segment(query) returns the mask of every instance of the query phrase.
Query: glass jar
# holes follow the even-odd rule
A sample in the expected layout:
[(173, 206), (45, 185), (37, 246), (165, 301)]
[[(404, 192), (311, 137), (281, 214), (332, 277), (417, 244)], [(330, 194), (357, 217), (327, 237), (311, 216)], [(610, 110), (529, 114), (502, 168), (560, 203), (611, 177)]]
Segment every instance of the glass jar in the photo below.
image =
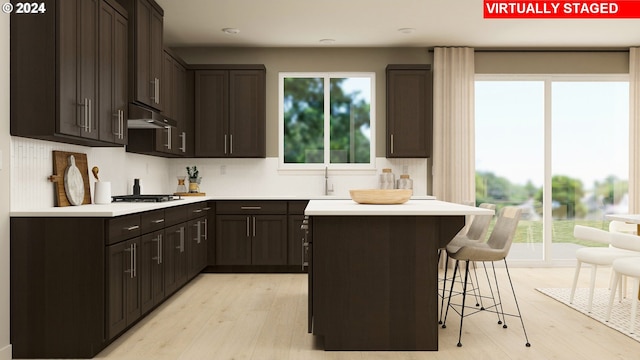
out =
[(404, 174), (400, 175), (400, 179), (397, 180), (397, 189), (413, 189), (413, 182), (409, 175), (407, 174)]
[(177, 176), (178, 184), (176, 191), (176, 193), (186, 193), (187, 191), (187, 189), (185, 183), (186, 176)]
[(395, 177), (390, 168), (385, 168), (383, 169), (382, 170), (382, 174), (379, 175), (379, 179), (378, 188), (381, 189), (394, 189), (395, 187)]

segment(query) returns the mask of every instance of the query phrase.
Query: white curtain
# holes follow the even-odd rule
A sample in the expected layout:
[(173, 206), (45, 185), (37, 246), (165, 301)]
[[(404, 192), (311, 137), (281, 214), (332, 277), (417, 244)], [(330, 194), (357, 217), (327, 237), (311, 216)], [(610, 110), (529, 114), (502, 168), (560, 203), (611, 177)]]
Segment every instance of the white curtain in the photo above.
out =
[(466, 47), (435, 47), (434, 52), (434, 76), (433, 163), (432, 171), (433, 179), (433, 195), (440, 200), (459, 203), (473, 203), (475, 199), (475, 141), (474, 118), (474, 49)]
[(629, 213), (640, 213), (640, 48), (630, 48), (629, 80), (629, 89), (630, 97), (629, 102), (630, 122), (629, 127), (630, 131), (629, 140)]

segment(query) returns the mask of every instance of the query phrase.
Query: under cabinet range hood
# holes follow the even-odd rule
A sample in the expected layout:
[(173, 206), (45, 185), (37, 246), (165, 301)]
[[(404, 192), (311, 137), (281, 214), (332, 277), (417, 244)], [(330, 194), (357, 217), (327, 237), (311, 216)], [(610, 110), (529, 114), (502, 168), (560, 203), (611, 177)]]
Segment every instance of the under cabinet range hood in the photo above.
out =
[(129, 129), (156, 129), (165, 128), (169, 126), (176, 127), (177, 123), (175, 120), (165, 117), (160, 113), (156, 111), (134, 103), (129, 103), (129, 117), (127, 123)]

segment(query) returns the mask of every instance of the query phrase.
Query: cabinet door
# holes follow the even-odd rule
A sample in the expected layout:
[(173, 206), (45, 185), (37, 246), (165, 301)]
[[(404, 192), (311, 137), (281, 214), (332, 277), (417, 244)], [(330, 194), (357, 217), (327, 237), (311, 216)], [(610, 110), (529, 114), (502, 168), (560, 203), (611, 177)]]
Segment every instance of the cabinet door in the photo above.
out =
[(250, 265), (252, 257), (250, 232), (251, 228), (251, 216), (243, 215), (216, 215), (216, 265)]
[(195, 139), (195, 155), (199, 157), (223, 157), (227, 155), (227, 145), (229, 141), (228, 130), (228, 72), (223, 70), (203, 70), (195, 72), (195, 127), (194, 131)]
[(287, 248), (286, 225), (286, 215), (256, 215), (251, 218), (251, 228), (250, 230), (252, 238), (251, 249), (252, 257), (252, 265), (287, 265)]
[(260, 70), (230, 70), (229, 75), (229, 134), (228, 155), (234, 157), (266, 157), (265, 136), (265, 72)]
[(135, 44), (135, 100), (152, 107), (158, 110), (162, 110), (161, 95), (161, 84), (163, 55), (162, 40), (162, 26), (163, 22), (162, 15), (156, 11), (148, 1), (144, 0), (137, 0), (136, 5)]
[(108, 312), (107, 316), (108, 338), (111, 339), (140, 317), (141, 313), (139, 290), (138, 266), (139, 262), (138, 251), (140, 242), (138, 237), (131, 240), (125, 241), (114, 245), (108, 246), (107, 254), (108, 258), (107, 260)]
[(186, 223), (182, 223), (165, 229), (165, 244), (163, 256), (164, 263), (165, 285), (165, 295), (170, 295), (183, 285), (187, 279), (187, 262)]
[(93, 139), (98, 139), (97, 122), (97, 75), (98, 43), (97, 30), (98, 0), (72, 1), (61, 2), (59, 8), (59, 25), (60, 47), (59, 51), (60, 65), (59, 89), (60, 93), (60, 115), (58, 119), (58, 133)]
[(99, 97), (98, 110), (99, 138), (104, 141), (121, 144), (126, 144), (127, 131), (126, 126), (127, 90), (127, 49), (128, 45), (127, 40), (128, 22), (122, 15), (105, 2), (101, 2), (100, 9), (99, 66)]
[(208, 228), (207, 227), (207, 219), (205, 217), (194, 220), (191, 220), (188, 224), (188, 232), (189, 236), (187, 237), (190, 247), (188, 248), (189, 266), (188, 277), (193, 278), (203, 270), (206, 265)]
[(151, 51), (150, 60), (150, 77), (157, 82), (157, 94), (153, 98), (153, 105), (157, 110), (162, 110), (166, 100), (161, 96), (160, 92), (164, 79), (162, 75), (163, 65), (163, 16), (154, 9), (151, 10), (150, 17), (150, 53)]
[(432, 146), (432, 72), (427, 69), (413, 69), (391, 70), (387, 69), (387, 149), (386, 153), (387, 157), (430, 157)]
[(164, 231), (159, 231), (147, 234), (141, 237), (140, 254), (139, 253), (140, 263), (139, 269), (140, 285), (141, 311), (144, 314), (150, 310), (164, 299), (164, 279), (163, 254), (163, 249)]

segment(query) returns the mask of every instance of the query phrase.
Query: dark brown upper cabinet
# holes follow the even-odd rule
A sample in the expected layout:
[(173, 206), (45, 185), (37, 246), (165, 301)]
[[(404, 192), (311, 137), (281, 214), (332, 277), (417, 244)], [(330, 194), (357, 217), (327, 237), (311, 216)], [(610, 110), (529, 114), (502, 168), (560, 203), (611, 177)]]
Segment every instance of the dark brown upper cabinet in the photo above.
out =
[(127, 141), (127, 136), (128, 82), (128, 22), (125, 17), (108, 4), (103, 2), (100, 6), (99, 19), (100, 28), (99, 35), (99, 88), (98, 117), (100, 140), (126, 145)]
[(160, 94), (164, 100), (162, 115), (173, 120), (177, 123), (177, 127), (166, 127), (162, 129), (129, 129), (130, 143), (126, 151), (166, 157), (192, 157), (194, 144), (193, 125), (193, 71), (186, 71), (186, 64), (169, 50), (165, 49), (163, 53), (163, 83)]
[(164, 101), (161, 92), (163, 78), (162, 74), (163, 60), (163, 19), (164, 11), (154, 0), (135, 0), (135, 24), (131, 27), (132, 49), (133, 54), (131, 67), (134, 72), (131, 77), (131, 93), (134, 101), (144, 104), (157, 110), (163, 110)]
[(266, 93), (265, 77), (266, 71), (264, 65), (219, 65), (196, 65), (191, 67), (195, 70), (195, 123), (194, 127), (195, 141), (195, 157), (253, 157), (257, 158), (266, 157), (266, 141), (265, 137), (266, 117), (265, 111)]
[(117, 138), (114, 133), (125, 133), (124, 122), (117, 112), (125, 110), (121, 100), (127, 97), (126, 90), (121, 84), (126, 83), (127, 65), (121, 61), (126, 54), (127, 40), (121, 35), (127, 26), (127, 11), (113, 0), (67, 0), (47, 3), (45, 12), (36, 16), (26, 16), (13, 13), (11, 17), (10, 57), (11, 65), (11, 135), (91, 146), (109, 146), (125, 144), (127, 138)]
[(386, 151), (386, 158), (426, 158), (432, 155), (432, 104), (433, 100), (432, 73), (430, 65), (388, 65), (386, 69), (387, 116), (386, 121), (387, 128)]

